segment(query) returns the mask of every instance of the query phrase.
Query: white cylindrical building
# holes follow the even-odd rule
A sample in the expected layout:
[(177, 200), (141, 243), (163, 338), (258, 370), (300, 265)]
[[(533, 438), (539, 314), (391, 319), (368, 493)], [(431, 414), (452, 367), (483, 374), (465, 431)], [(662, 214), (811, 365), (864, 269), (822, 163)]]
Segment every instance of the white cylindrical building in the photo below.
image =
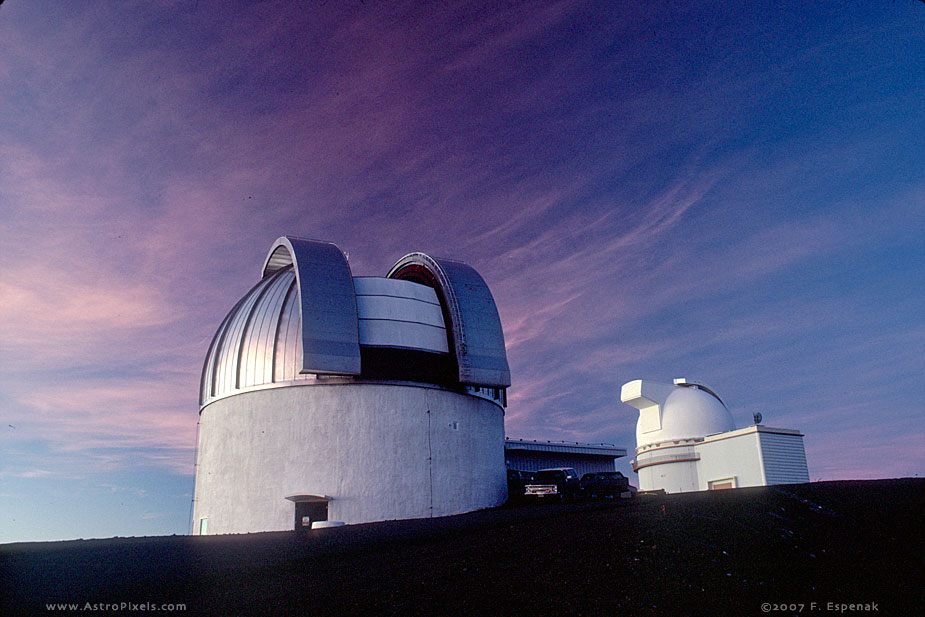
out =
[(506, 498), (503, 409), (510, 380), (499, 316), (489, 289), (477, 272), (465, 264), (414, 253), (402, 258), (385, 277), (353, 277), (343, 253), (332, 244), (283, 236), (270, 249), (260, 281), (231, 310), (214, 337), (203, 367), (193, 533), (235, 533), (302, 528), (323, 520), (353, 523), (454, 514), (502, 504)]

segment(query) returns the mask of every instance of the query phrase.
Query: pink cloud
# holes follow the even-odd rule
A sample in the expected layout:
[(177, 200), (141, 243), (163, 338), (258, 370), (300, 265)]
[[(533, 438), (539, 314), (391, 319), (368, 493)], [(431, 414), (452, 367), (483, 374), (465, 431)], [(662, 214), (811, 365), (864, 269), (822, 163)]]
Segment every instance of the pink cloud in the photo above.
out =
[(79, 281), (56, 268), (32, 264), (5, 276), (0, 285), (0, 294), (4, 299), (0, 312), (0, 320), (3, 324), (2, 343), (9, 351), (27, 350), (41, 353), (46, 357), (68, 352), (67, 348), (86, 343), (93, 338), (110, 339), (113, 334), (129, 330), (163, 325), (173, 320), (175, 315), (160, 291), (141, 283), (89, 280)]
[(526, 11), (517, 9), (503, 12), (482, 21), (473, 21), (469, 27), (462, 29), (452, 37), (468, 49), (456, 57), (445, 69), (451, 71), (463, 69), (470, 70), (483, 67), (487, 64), (491, 64), (499, 55), (510, 53), (515, 47), (540, 36), (559, 25), (574, 7), (569, 2), (560, 2), (529, 6)]
[[(200, 6), (157, 36), (146, 36), (136, 7), (84, 9), (68, 20), (40, 19), (28, 29), (0, 24), (2, 101), (15, 108), (12, 92), (34, 104), (0, 135), (0, 193), (6, 218), (0, 232), (0, 336), (15, 418), (36, 423), (30, 436), (48, 435), (63, 457), (81, 450), (113, 465), (106, 446), (143, 449), (145, 461), (169, 466), (187, 453), (195, 420), (195, 394), (202, 355), (222, 316), (255, 280), (268, 242), (285, 232), (333, 240), (350, 253), (357, 274), (380, 274), (403, 253), (416, 249), (471, 262), (486, 277), (499, 304), (515, 378), (508, 411), (509, 426), (572, 436), (621, 430), (603, 403), (580, 394), (617, 388), (638, 357), (673, 360), (708, 346), (777, 339), (791, 330), (808, 331), (829, 312), (851, 309), (837, 302), (799, 302), (740, 316), (728, 308), (724, 328), (670, 335), (640, 328), (654, 316), (722, 294), (732, 294), (844, 247), (875, 227), (879, 232), (915, 215), (922, 188), (904, 194), (905, 206), (881, 207), (874, 222), (809, 214), (765, 227), (735, 224), (768, 207), (767, 221), (788, 212), (771, 201), (805, 182), (805, 169), (860, 170), (889, 144), (889, 132), (874, 128), (852, 140), (838, 135), (800, 153), (782, 152), (769, 162), (764, 144), (739, 150), (726, 142), (726, 122), (741, 122), (783, 87), (782, 74), (820, 50), (795, 55), (782, 64), (754, 71), (737, 55), (717, 61), (694, 83), (621, 90), (616, 86), (636, 68), (615, 56), (610, 78), (589, 61), (630, 25), (615, 22), (577, 48), (534, 60), (508, 61), (535, 42), (549, 43), (581, 9), (567, 3), (496, 8), (482, 16), (462, 9), (366, 4), (347, 11), (328, 6), (277, 12), (264, 3), (219, 16)], [(724, 375), (758, 374), (781, 353), (761, 347)], [(661, 159), (675, 150), (691, 150), (669, 164)], [(731, 118), (730, 101), (741, 103), (746, 112)], [(888, 367), (869, 365), (872, 373), (890, 375)], [(90, 376), (59, 375), (64, 368)], [(120, 374), (108, 381), (92, 373)]]
[(925, 437), (925, 433), (914, 430), (901, 430), (896, 434), (888, 430), (878, 430), (865, 426), (847, 430), (843, 429), (806, 435), (805, 440), (811, 480), (864, 479), (911, 477), (920, 473), (925, 457), (922, 453), (920, 445)]
[[(163, 380), (138, 378), (117, 380), (80, 380), (29, 388), (27, 392), (19, 395), (6, 418), (17, 427), (16, 439), (42, 439), (55, 454), (51, 458), (65, 460), (77, 454), (84, 463), (68, 466), (69, 473), (131, 462), (164, 465), (181, 473), (191, 473), (192, 453), (195, 447), (195, 422), (191, 420), (187, 398), (177, 385)], [(6, 440), (14, 437), (7, 433)]]

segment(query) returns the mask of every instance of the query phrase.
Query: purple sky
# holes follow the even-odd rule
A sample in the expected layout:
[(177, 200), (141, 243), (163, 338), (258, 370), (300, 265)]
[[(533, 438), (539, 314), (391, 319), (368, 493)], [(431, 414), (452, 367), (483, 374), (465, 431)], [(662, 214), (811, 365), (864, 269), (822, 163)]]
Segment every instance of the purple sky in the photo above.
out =
[(925, 71), (925, 5), (918, 2), (741, 3), (635, 2), (604, 3), (270, 2), (55, 2), (8, 0), (0, 11), (0, 541), (187, 533), (195, 443), (198, 379), (208, 344), (225, 313), (256, 281), (272, 240), (284, 234), (331, 240), (348, 252), (354, 275), (383, 275), (401, 255), (416, 250), (469, 262), (485, 277), (499, 306), (512, 374), (505, 430), (511, 437), (615, 443), (633, 452), (637, 411), (619, 402), (620, 385), (635, 378), (703, 380), (723, 397), (741, 427), (759, 410), (768, 425), (802, 430), (812, 480), (913, 476), (925, 472), (925, 321)]

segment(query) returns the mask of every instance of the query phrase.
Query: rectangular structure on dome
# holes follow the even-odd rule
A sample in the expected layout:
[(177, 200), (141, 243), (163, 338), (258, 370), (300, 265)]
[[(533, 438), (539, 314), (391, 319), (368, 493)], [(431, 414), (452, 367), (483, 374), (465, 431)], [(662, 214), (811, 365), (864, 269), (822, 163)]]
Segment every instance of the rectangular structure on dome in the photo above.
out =
[(449, 351), (446, 329), (439, 300), (433, 288), (408, 281), (376, 277), (354, 277), (354, 284), (356, 292), (359, 325), (359, 342), (362, 347), (381, 347), (418, 350), (436, 353), (445, 353)]

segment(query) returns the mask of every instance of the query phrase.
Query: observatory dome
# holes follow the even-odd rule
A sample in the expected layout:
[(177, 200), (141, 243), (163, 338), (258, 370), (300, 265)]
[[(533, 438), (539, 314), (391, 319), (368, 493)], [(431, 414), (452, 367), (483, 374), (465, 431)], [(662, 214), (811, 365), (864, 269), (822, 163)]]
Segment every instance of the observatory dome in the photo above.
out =
[(640, 410), (640, 414), (637, 423), (637, 448), (668, 441), (697, 439), (735, 429), (732, 415), (718, 396), (706, 386), (679, 380), (672, 386), (641, 380), (636, 380), (623, 385), (620, 400)]
[(318, 382), (318, 375), (424, 382), (443, 385), (485, 386), (499, 401), (510, 381), (500, 321), (492, 295), (480, 275), (464, 263), (434, 259), (422, 253), (412, 253), (399, 260), (386, 277), (353, 277), (340, 250), (331, 244), (286, 237), (279, 240), (268, 255), (261, 280), (236, 303), (218, 328), (204, 362), (201, 380), (200, 406), (233, 394), (270, 387), (302, 385)]
[(808, 482), (809, 478), (801, 433), (791, 429), (772, 428), (757, 424), (736, 430), (731, 413), (717, 394), (705, 385), (679, 378), (671, 385), (644, 380), (626, 382), (621, 389), (621, 401), (638, 410), (636, 459), (632, 469), (638, 473), (640, 490), (670, 493), (728, 489), (743, 487)]
[[(730, 412), (716, 396), (696, 387), (677, 387), (668, 397), (662, 407), (662, 427), (658, 435), (659, 440), (699, 438), (736, 429)], [(647, 441), (654, 441), (647, 434)]]
[(503, 417), (510, 377), (499, 313), (487, 284), (471, 266), (414, 252), (402, 257), (384, 277), (353, 276), (345, 254), (334, 244), (284, 235), (271, 245), (257, 283), (234, 305), (218, 327), (205, 358), (201, 378), (194, 517), (200, 534), (249, 532), (308, 528), (325, 520), (350, 523), (450, 515), (500, 505), (506, 500)]

